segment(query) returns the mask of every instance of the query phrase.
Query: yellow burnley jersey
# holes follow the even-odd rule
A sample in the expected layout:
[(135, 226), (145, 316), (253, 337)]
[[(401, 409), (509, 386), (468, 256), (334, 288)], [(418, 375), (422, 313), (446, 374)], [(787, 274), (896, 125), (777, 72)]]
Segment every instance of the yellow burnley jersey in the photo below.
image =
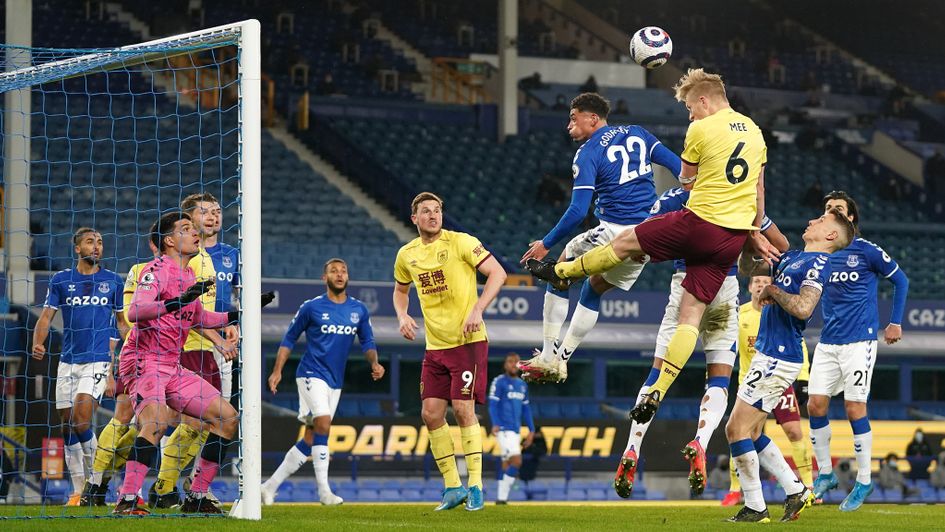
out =
[[(741, 384), (751, 364), (751, 360), (756, 352), (754, 346), (760, 326), (761, 312), (754, 309), (752, 303), (748, 302), (739, 307), (738, 322), (739, 331), (737, 344), (738, 348), (739, 366), (738, 382)], [(809, 358), (806, 343), (802, 341), (804, 360), (802, 368), (797, 380), (805, 381), (809, 380)]]
[[(210, 280), (216, 280), (216, 272), (210, 256), (202, 247), (199, 253), (191, 259), (188, 264), (195, 274), (195, 282)], [(191, 328), (183, 349), (185, 351), (213, 351), (213, 343)], [(216, 298), (216, 286), (214, 285), (208, 291), (199, 298), (201, 303), (205, 309), (211, 311), (215, 310)]]
[(425, 245), (419, 237), (403, 246), (398, 252), (394, 267), (394, 279), (401, 284), (414, 284), (417, 290), (423, 316), (428, 350), (441, 350), (488, 339), (484, 324), (477, 333), (463, 335), (463, 325), (478, 299), (476, 277), (477, 267), (491, 255), (475, 237), (465, 233), (442, 230), (439, 239)]
[(697, 177), (686, 207), (704, 220), (719, 226), (732, 229), (758, 229), (753, 225), (757, 208), (757, 183), (763, 166), (766, 162), (766, 147), (760, 128), (748, 117), (729, 108), (720, 111), (706, 118), (692, 122), (688, 129), (681, 158), (687, 163), (698, 166)]
[(139, 278), (142, 270), (149, 262), (142, 262), (134, 265), (130, 268), (126, 278), (123, 290), (123, 306), (125, 315), (125, 323), (131, 327), (135, 325), (127, 320), (127, 313), (131, 305), (135, 291), (137, 287)]

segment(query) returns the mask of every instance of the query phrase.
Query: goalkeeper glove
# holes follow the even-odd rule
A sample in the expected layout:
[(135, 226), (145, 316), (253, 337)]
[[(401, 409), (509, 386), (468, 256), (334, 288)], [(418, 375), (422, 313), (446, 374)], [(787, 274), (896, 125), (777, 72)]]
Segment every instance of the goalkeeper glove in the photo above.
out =
[(169, 299), (164, 301), (165, 309), (168, 313), (176, 311), (198, 299), (202, 295), (209, 291), (214, 286), (214, 279), (197, 282), (176, 298)]
[(268, 291), (270, 292), (263, 293), (261, 297), (261, 307), (264, 308), (272, 302), (275, 298), (275, 293), (272, 291)]

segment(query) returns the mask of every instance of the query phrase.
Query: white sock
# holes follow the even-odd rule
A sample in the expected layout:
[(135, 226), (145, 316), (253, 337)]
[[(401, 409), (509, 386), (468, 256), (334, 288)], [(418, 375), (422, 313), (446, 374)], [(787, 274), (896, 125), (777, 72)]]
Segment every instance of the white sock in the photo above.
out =
[(507, 501), (512, 487), (517, 479), (516, 477), (505, 474), (502, 479), (498, 483), (498, 487), (497, 485), (498, 493), (497, 500), (502, 501)]
[(318, 445), (312, 447), (312, 453), (313, 463), (319, 494), (322, 497), (331, 492), (328, 480), (329, 460), (329, 451), (327, 445)]
[(857, 474), (856, 481), (862, 484), (871, 484), (871, 459), (872, 443), (873, 439), (871, 431), (860, 434), (854, 434), (854, 448), (857, 466)]
[(759, 465), (759, 460), (757, 452), (753, 450), (732, 458), (736, 466), (744, 497), (746, 506), (752, 509), (760, 512), (766, 509), (760, 478)]
[(573, 314), (567, 331), (561, 343), (558, 355), (559, 359), (567, 361), (584, 339), (597, 323), (599, 312), (588, 308), (581, 304), (578, 304)]
[(787, 462), (777, 446), (764, 436), (762, 437), (768, 442), (763, 449), (759, 451), (756, 450), (761, 466), (774, 475), (787, 495), (791, 495), (799, 493), (804, 490), (804, 486)]
[(92, 470), (89, 476), (88, 480), (90, 484), (101, 486), (102, 480), (104, 476), (104, 472)]
[(83, 491), (86, 475), (85, 475), (84, 452), (83, 447), (81, 443), (76, 443), (65, 446), (64, 458), (69, 471), (73, 487), (73, 493), (80, 493)]
[(541, 355), (544, 360), (550, 362), (554, 353), (554, 345), (557, 341), (562, 327), (567, 317), (569, 306), (569, 300), (565, 297), (561, 297), (547, 290), (544, 295), (543, 316), (543, 346)]
[(292, 446), (285, 456), (284, 459), (272, 476), (265, 482), (266, 487), (274, 493), (285, 480), (301, 468), (307, 460), (308, 457), (301, 452), (296, 446)]
[(820, 428), (810, 428), (810, 437), (815, 457), (817, 461), (819, 474), (828, 474), (832, 473), (832, 465), (830, 447), (832, 432), (829, 422), (827, 425)]
[[(632, 449), (636, 451), (638, 458), (641, 456), (641, 448), (643, 439), (652, 420), (646, 423), (638, 423), (634, 421), (631, 422), (630, 431), (627, 445), (624, 452), (626, 452)], [(644, 384), (641, 388), (638, 394), (636, 404), (640, 403), (649, 390), (649, 386)]]
[(83, 460), (86, 473), (86, 477), (91, 474), (94, 457), (98, 444), (97, 437), (93, 430), (91, 439), (81, 443), (83, 454)]
[(706, 391), (701, 403), (698, 427), (695, 438), (702, 445), (703, 449), (707, 448), (710, 440), (715, 430), (718, 426), (724, 414), (727, 407), (727, 389), (717, 386), (710, 386)]

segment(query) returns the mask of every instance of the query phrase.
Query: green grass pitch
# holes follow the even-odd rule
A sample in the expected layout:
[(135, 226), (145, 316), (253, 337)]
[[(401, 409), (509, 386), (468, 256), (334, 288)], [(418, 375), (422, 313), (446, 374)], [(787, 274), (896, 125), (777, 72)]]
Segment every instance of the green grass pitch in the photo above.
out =
[[(47, 508), (45, 512), (74, 518), (58, 519), (0, 519), (0, 530), (13, 532), (23, 530), (78, 532), (120, 530), (129, 532), (242, 531), (301, 532), (305, 530), (445, 530), (494, 532), (509, 530), (576, 530), (585, 531), (641, 530), (722, 531), (732, 528), (743, 528), (753, 525), (724, 523), (724, 519), (735, 513), (733, 508), (722, 508), (711, 502), (668, 501), (664, 502), (588, 503), (522, 503), (499, 507), (488, 503), (483, 512), (471, 513), (458, 508), (448, 512), (432, 512), (434, 504), (348, 504), (331, 508), (308, 504), (283, 504), (263, 508), (263, 521), (253, 522), (230, 519), (190, 517), (108, 518), (75, 518), (88, 515), (87, 510)], [(797, 522), (783, 524), (776, 522), (780, 517), (780, 507), (770, 506), (774, 522), (766, 526), (797, 530), (840, 531), (941, 530), (945, 525), (945, 505), (899, 505), (867, 504), (855, 513), (841, 513), (834, 505), (814, 507), (803, 512)], [(40, 515), (40, 507), (0, 507), (0, 516)], [(95, 513), (103, 516), (108, 513), (104, 509)]]

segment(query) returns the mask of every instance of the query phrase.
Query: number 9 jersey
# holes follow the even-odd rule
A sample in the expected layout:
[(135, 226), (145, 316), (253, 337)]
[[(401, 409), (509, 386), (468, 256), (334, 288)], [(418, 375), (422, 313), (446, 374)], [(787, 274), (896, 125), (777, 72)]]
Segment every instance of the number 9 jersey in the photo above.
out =
[(750, 230), (759, 228), (753, 226), (757, 209), (757, 183), (763, 167), (767, 161), (766, 147), (761, 130), (749, 117), (728, 108), (691, 123), (687, 131), (684, 150), (681, 156), (682, 162), (699, 167), (687, 208), (704, 220), (721, 227), (732, 229)]

